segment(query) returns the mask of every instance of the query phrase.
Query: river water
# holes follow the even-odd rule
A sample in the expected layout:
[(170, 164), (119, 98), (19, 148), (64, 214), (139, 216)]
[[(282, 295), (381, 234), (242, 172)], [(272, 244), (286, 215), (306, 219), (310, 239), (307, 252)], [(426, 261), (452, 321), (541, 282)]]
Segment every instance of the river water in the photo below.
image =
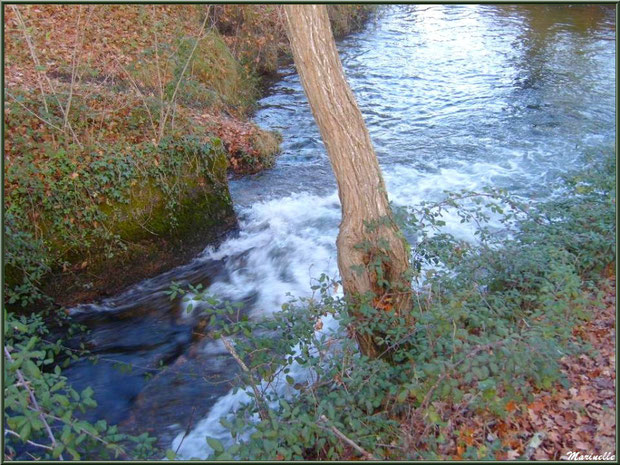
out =
[[(597, 156), (615, 151), (615, 11), (609, 6), (486, 5), (403, 5), (382, 7), (362, 31), (339, 41), (338, 47), (347, 78), (357, 98), (374, 143), (392, 202), (401, 206), (442, 198), (445, 190), (478, 190), (486, 186), (503, 187), (522, 197), (535, 200), (555, 194), (549, 186), (563, 173), (580, 168), (585, 156)], [(219, 342), (196, 336), (200, 322), (194, 313), (187, 315), (180, 299), (170, 301), (165, 293), (172, 281), (203, 285), (220, 298), (244, 303), (244, 310), (253, 318), (261, 318), (279, 309), (289, 296), (309, 296), (311, 283), (323, 273), (337, 277), (335, 241), (341, 214), (334, 175), (294, 67), (281, 69), (281, 77), (261, 100), (254, 120), (263, 127), (279, 130), (283, 134), (282, 153), (273, 169), (229, 183), (241, 226), (217, 247), (209, 247), (190, 263), (135, 286), (114, 298), (73, 308), (74, 316), (92, 330), (88, 346), (102, 359), (95, 365), (83, 359), (64, 371), (77, 388), (93, 385), (100, 406), (90, 416), (120, 423), (129, 431), (155, 433), (163, 446), (178, 449), (181, 457), (205, 457), (209, 452), (205, 435), (226, 439), (217, 419), (245, 398), (243, 393), (229, 393), (236, 366)], [(469, 232), (454, 221), (452, 231), (466, 237)], [(118, 368), (124, 363), (134, 366), (130, 372)]]

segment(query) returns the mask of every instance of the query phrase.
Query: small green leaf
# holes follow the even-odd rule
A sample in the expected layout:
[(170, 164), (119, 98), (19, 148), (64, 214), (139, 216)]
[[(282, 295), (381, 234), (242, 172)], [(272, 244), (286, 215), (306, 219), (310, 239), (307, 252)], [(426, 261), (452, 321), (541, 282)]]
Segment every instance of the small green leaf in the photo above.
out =
[(206, 440), (209, 446), (217, 453), (221, 453), (224, 451), (224, 447), (221, 442), (217, 439), (209, 437), (207, 437)]
[(31, 423), (28, 422), (23, 425), (19, 432), (21, 438), (24, 442), (28, 440), (30, 436), (31, 430)]
[(56, 446), (52, 452), (52, 458), (56, 458), (55, 459), (59, 458), (64, 449), (64, 444), (60, 444)]
[(435, 424), (439, 424), (441, 422), (441, 418), (440, 417), (436, 411), (432, 409), (429, 409), (428, 412), (428, 417), (431, 422)]
[(36, 364), (30, 360), (26, 360), (24, 363), (24, 369), (32, 376), (37, 379), (41, 378), (41, 374), (40, 370)]

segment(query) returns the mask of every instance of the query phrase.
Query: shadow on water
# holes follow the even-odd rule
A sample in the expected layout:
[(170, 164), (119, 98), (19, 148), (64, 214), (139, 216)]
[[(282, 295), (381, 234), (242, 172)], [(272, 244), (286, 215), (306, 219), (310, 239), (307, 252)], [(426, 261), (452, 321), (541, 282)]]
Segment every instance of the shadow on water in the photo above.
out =
[[(172, 283), (202, 285), (205, 289), (216, 279), (226, 279), (223, 262), (196, 257), (192, 262), (131, 287), (121, 294), (96, 303), (83, 304), (71, 309), (73, 321), (86, 327), (87, 334), (67, 341), (65, 345), (77, 351), (82, 343), (92, 356), (73, 361), (63, 371), (75, 389), (81, 391), (89, 386), (93, 388), (97, 407), (86, 411), (82, 416), (91, 421), (103, 419), (112, 424), (120, 424), (124, 430), (138, 434), (147, 431), (159, 437), (161, 446), (167, 445), (178, 431), (185, 428), (193, 415), (198, 419), (204, 416), (214, 402), (231, 388), (237, 374), (236, 365), (224, 348), (208, 336), (207, 317), (198, 310), (188, 313), (182, 298), (171, 299), (167, 293)], [(249, 295), (241, 301), (246, 307), (251, 307), (253, 296)]]

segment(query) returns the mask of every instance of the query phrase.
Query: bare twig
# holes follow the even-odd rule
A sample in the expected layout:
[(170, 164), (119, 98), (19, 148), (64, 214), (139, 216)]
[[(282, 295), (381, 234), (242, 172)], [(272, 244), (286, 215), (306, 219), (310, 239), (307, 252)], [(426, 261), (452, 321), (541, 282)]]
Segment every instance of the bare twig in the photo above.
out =
[(164, 88), (163, 86), (161, 69), (159, 57), (159, 41), (157, 31), (157, 27), (155, 11), (155, 5), (153, 5), (151, 10), (154, 27), (155, 54), (158, 84), (160, 97), (160, 121), (162, 121), (164, 116)]
[[(34, 410), (36, 410), (39, 414), (39, 418), (42, 422), (51, 441), (52, 447), (53, 449), (56, 448), (57, 443), (54, 435), (49, 425), (46, 420), (44, 411), (40, 407), (33, 392), (27, 384), (24, 377), (22, 373), (19, 369), (16, 369), (16, 373), (19, 381), (24, 387), (27, 391), (29, 395)], [(10, 362), (14, 362), (7, 347), (4, 347), (4, 352), (7, 358)], [(59, 456), (60, 461), (64, 459), (61, 453)]]
[(39, 61), (29, 34), (27, 33), (27, 29), (25, 23), (17, 6), (15, 5), (10, 5), (15, 14), (27, 44), (33, 61), (35, 65), (35, 70), (39, 78), (38, 81), (39, 88), (42, 96), (44, 106), (47, 114), (49, 114), (49, 109), (47, 103), (46, 94), (44, 90), (41, 75), (41, 66)]
[(189, 434), (191, 430), (193, 417), (196, 407), (194, 406), (190, 415), (189, 421), (184, 434), (178, 446), (175, 451), (176, 455), (180, 449), (181, 445), (182, 445), (184, 440)]
[(180, 84), (187, 69), (192, 59), (196, 49), (201, 39), (205, 29), (209, 15), (210, 5), (209, 6), (197, 38), (182, 70), (177, 81), (175, 88), (171, 97), (168, 103), (163, 119), (160, 120), (158, 142), (162, 139), (167, 119), (173, 107)]
[[(82, 35), (80, 26), (81, 22), (83, 5), (79, 6), (76, 28), (76, 35), (74, 47), (72, 55), (72, 65), (71, 80), (68, 98), (66, 108), (64, 114), (64, 122), (63, 127), (67, 128), (68, 122), (68, 118), (72, 101), (73, 94), (77, 73), (79, 57), (78, 51), (81, 47), (81, 39)], [(92, 6), (91, 9), (92, 12)]]
[(67, 115), (64, 106), (60, 103), (53, 84), (45, 72), (42, 71), (42, 67), (37, 55), (32, 41), (27, 29), (26, 25), (20, 12), (16, 5), (11, 5), (12, 8), (18, 20), (21, 29), (29, 48), (30, 53), (39, 77), (39, 84), (43, 99), (45, 108), (49, 116), (50, 113), (47, 105), (45, 92), (43, 91), (42, 78), (45, 79), (61, 111), (75, 143), (81, 148), (83, 147), (73, 129), (71, 125), (67, 120)]
[(239, 356), (234, 347), (229, 340), (225, 337), (221, 335), (221, 339), (224, 345), (230, 354), (237, 362), (244, 372), (246, 372), (249, 376), (251, 387), (255, 395), (257, 403), (259, 410), (259, 414), (262, 420), (267, 420), (268, 418), (267, 410), (262, 395), (258, 389), (257, 384), (253, 375), (241, 358)]
[(13, 95), (10, 92), (6, 91), (7, 95), (15, 100), (15, 102), (27, 111), (38, 119), (52, 128), (66, 134), (65, 130), (57, 126), (45, 119), (40, 116), (28, 108)]
[[(80, 427), (76, 427), (75, 423), (51, 414), (43, 412), (44, 415), (52, 419), (68, 424), (72, 427), (79, 430), (80, 432), (84, 433), (92, 438), (97, 441), (107, 446), (115, 446), (117, 450), (125, 457), (127, 457), (123, 450), (121, 446), (117, 446), (92, 433), (85, 429)], [(33, 407), (29, 409), (34, 410)]]
[[(329, 430), (339, 438), (355, 449), (367, 459), (372, 460), (379, 461), (379, 459), (364, 449), (345, 435), (333, 425), (329, 426)], [(328, 425), (329, 421), (325, 415), (321, 415), (320, 420)], [(327, 429), (320, 425), (320, 423), (317, 423), (318, 426), (325, 430)]]
[(128, 71), (116, 57), (114, 59), (118, 65), (128, 78), (131, 84), (141, 98), (143, 104), (149, 117), (152, 128), (154, 133), (154, 137), (157, 137), (158, 132), (155, 126), (154, 120), (146, 99), (146, 97), (142, 92), (137, 84), (131, 75)]
[[(46, 449), (52, 451), (53, 449), (52, 447), (42, 444), (40, 444), (30, 440), (26, 440), (25, 442), (30, 445), (37, 447)], [(5, 434), (10, 434), (16, 437), (17, 437), (23, 441), (23, 438), (17, 433), (16, 432), (9, 429), (5, 429)]]

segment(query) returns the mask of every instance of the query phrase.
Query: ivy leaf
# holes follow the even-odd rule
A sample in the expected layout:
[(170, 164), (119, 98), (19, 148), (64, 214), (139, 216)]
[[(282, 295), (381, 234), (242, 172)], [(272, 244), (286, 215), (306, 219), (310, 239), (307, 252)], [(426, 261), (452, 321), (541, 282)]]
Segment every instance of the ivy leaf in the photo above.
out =
[(216, 453), (220, 453), (224, 452), (224, 447), (221, 442), (217, 439), (211, 437), (207, 437), (206, 440), (208, 444)]

